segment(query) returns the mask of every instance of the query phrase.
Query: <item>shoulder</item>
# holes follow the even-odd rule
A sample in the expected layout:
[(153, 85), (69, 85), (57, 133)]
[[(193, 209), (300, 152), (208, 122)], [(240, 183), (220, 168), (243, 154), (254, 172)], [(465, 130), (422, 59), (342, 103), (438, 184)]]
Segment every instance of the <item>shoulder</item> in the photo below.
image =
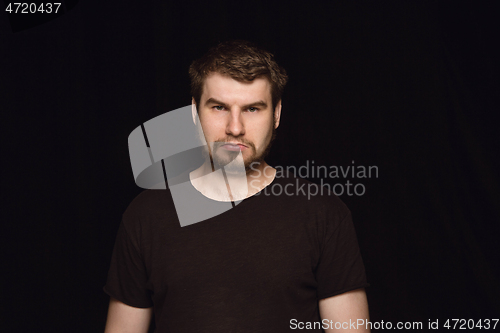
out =
[[(163, 189), (146, 189), (139, 193), (130, 203), (125, 213), (131, 214), (135, 213), (144, 214), (153, 213), (159, 210), (165, 209), (174, 204), (169, 187), (166, 188), (162, 182)], [(189, 173), (195, 168), (192, 167), (173, 177), (168, 179), (168, 186), (174, 186), (189, 181)]]
[(350, 211), (343, 201), (330, 190), (326, 184), (314, 183), (306, 179), (297, 176), (290, 173), (278, 175), (272, 185), (279, 188), (270, 189), (276, 193), (281, 192), (280, 196), (284, 199), (289, 198), (288, 200), (295, 205), (310, 209), (319, 214), (323, 214), (327, 215), (331, 218), (339, 219), (341, 220), (350, 215)]
[(169, 196), (169, 190), (161, 189), (163, 190), (153, 190), (149, 189), (141, 192), (131, 201), (126, 210), (125, 213), (130, 214), (140, 213), (144, 213), (165, 205), (165, 201)]
[[(345, 230), (349, 230), (352, 224), (351, 212), (343, 201), (325, 186), (314, 183), (306, 179), (290, 174), (276, 179), (276, 186), (281, 188), (274, 189), (274, 193), (278, 193), (282, 187), (283, 191), (277, 198), (274, 206), (290, 219), (289, 220), (304, 226), (310, 231), (313, 238), (317, 240), (318, 248), (322, 250), (334, 234), (343, 234)], [(287, 192), (284, 191), (287, 185)]]
[(132, 200), (122, 215), (122, 220), (127, 230), (134, 231), (145, 226), (150, 224), (155, 221), (164, 220), (166, 215), (175, 214), (175, 208), (169, 190), (161, 189), (163, 190), (153, 190), (149, 189), (141, 192)]

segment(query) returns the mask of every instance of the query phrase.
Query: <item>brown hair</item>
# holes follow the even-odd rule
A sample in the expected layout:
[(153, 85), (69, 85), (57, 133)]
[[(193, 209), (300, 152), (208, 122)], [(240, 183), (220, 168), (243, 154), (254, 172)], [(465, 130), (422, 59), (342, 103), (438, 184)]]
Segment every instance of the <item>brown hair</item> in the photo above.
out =
[(191, 79), (191, 93), (197, 106), (199, 107), (204, 81), (209, 74), (214, 72), (229, 76), (234, 79), (241, 82), (248, 82), (260, 77), (265, 77), (271, 82), (271, 92), (273, 108), (273, 114), (277, 104), (281, 97), (288, 78), (285, 70), (276, 63), (272, 54), (260, 48), (251, 42), (240, 40), (223, 42), (212, 48), (202, 57), (192, 63), (189, 69), (189, 75)]

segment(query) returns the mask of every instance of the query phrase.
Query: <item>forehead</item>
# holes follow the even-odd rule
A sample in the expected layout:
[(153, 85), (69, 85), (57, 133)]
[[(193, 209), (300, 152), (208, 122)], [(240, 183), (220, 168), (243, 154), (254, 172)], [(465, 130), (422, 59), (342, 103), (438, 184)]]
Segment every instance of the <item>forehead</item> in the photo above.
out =
[(259, 100), (270, 103), (271, 99), (271, 85), (269, 81), (266, 77), (259, 77), (250, 82), (241, 82), (234, 79), (229, 76), (216, 73), (211, 73), (205, 80), (203, 86), (203, 92), (201, 98), (202, 101), (212, 98), (229, 103), (250, 103)]

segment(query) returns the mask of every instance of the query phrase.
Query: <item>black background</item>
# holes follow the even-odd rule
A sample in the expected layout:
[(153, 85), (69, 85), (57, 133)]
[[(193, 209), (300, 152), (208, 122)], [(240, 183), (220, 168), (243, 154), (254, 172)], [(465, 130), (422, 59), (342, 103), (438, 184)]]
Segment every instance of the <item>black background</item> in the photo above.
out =
[[(129, 160), (127, 138), (131, 131), (150, 118), (190, 104), (188, 64), (218, 42), (235, 38), (252, 40), (274, 53), (278, 62), (287, 70), (290, 79), (284, 93), (281, 123), (268, 163), (274, 166), (300, 166), (311, 160), (315, 165), (336, 166), (361, 165), (378, 167), (378, 178), (350, 180), (366, 185), (364, 196), (340, 196), (352, 211), (370, 286), (367, 290), (371, 321), (422, 321), (426, 327), (428, 320), (499, 318), (500, 310), (498, 238), (500, 213), (498, 114), (499, 83), (498, 16), (500, 12), (496, 1), (359, 1), (287, 2), (271, 4), (265, 1), (203, 3), (172, 1), (153, 2), (81, 1), (64, 15), (44, 24), (13, 32), (3, 8), (0, 17), (0, 99), (2, 126), (2, 291), (1, 320), (6, 332), (103, 332), (109, 297), (102, 291), (121, 214), (141, 189), (135, 185)], [(326, 179), (331, 185), (346, 180)]]

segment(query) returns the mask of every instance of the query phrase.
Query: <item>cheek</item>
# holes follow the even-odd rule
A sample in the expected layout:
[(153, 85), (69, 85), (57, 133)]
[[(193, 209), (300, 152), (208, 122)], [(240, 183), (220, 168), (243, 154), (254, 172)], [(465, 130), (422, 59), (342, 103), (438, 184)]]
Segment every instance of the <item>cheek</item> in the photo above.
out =
[(257, 150), (265, 148), (270, 141), (272, 137), (272, 128), (270, 124), (266, 122), (266, 123), (261, 125), (263, 126), (257, 129), (256, 130), (256, 135), (258, 132), (258, 135), (254, 136), (254, 140), (253, 141), (255, 145)]
[(206, 121), (201, 121), (201, 126), (203, 130), (204, 135), (207, 137), (211, 137), (216, 134), (217, 134), (217, 124), (213, 120), (208, 122), (204, 119)]

